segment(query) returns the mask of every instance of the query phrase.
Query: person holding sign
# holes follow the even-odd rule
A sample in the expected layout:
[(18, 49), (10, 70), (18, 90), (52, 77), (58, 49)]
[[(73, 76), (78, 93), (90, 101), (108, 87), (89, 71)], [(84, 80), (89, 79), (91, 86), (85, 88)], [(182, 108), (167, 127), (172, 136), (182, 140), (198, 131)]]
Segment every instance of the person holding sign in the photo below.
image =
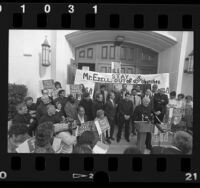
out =
[(119, 105), (119, 127), (117, 137), (117, 142), (120, 142), (122, 131), (123, 126), (125, 123), (125, 138), (127, 142), (131, 141), (129, 139), (129, 126), (131, 117), (133, 113), (133, 104), (131, 100), (130, 99), (130, 94), (127, 92), (125, 95), (125, 99), (122, 100)]

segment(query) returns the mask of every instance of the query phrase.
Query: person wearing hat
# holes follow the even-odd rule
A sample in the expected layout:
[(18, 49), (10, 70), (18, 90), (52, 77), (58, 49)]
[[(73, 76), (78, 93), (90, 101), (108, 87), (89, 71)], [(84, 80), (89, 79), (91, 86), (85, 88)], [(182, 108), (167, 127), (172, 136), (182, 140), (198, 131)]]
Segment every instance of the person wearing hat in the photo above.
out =
[(84, 107), (85, 111), (85, 115), (87, 116), (87, 120), (90, 121), (94, 120), (93, 119), (92, 110), (93, 103), (91, 97), (90, 99), (90, 94), (87, 92), (83, 94), (83, 98), (80, 102), (79, 105)]

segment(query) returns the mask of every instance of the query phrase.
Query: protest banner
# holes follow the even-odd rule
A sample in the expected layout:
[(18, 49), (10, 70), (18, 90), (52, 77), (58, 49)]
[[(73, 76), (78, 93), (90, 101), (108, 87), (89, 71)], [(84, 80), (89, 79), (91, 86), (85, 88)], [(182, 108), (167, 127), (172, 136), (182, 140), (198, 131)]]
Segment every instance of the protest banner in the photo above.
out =
[(46, 80), (42, 80), (43, 88), (44, 89), (49, 89), (47, 90), (51, 89), (50, 90), (55, 88), (54, 84), (54, 80), (53, 79), (50, 79)]
[(90, 71), (86, 71), (77, 69), (76, 72), (75, 79), (75, 83), (82, 83), (84, 84), (88, 82), (103, 83), (107, 84), (108, 83), (118, 84), (122, 84), (124, 83), (128, 85), (137, 85), (142, 84), (150, 85), (157, 84), (159, 89), (162, 88), (164, 88), (167, 94), (169, 91), (169, 73), (153, 74), (130, 74), (110, 73), (103, 73)]

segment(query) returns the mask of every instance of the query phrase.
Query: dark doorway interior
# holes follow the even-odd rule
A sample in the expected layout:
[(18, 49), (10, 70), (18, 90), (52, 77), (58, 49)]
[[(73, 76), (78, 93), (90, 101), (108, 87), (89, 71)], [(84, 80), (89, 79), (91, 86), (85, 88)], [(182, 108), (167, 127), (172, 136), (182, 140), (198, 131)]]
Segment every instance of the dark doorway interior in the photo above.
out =
[(78, 63), (78, 69), (82, 69), (83, 66), (89, 67), (89, 71), (95, 71), (95, 64), (89, 63)]

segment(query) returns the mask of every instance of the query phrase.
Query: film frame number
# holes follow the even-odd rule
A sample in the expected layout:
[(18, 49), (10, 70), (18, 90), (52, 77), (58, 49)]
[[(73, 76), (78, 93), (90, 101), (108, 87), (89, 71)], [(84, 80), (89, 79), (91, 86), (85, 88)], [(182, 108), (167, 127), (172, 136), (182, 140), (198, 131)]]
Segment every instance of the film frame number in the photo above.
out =
[(92, 7), (94, 10), (94, 14), (97, 14), (97, 5), (95, 5)]
[(185, 176), (185, 181), (197, 181), (197, 173), (186, 173)]
[(25, 11), (25, 4), (24, 4), (20, 6), (22, 8), (22, 12), (24, 15)]
[(68, 13), (72, 14), (73, 12), (74, 14), (75, 10), (74, 5), (70, 4), (69, 6), (68, 4)]
[(7, 173), (4, 171), (0, 171), (0, 179), (6, 179), (7, 177)]
[(0, 14), (2, 11), (2, 5), (0, 5)]

